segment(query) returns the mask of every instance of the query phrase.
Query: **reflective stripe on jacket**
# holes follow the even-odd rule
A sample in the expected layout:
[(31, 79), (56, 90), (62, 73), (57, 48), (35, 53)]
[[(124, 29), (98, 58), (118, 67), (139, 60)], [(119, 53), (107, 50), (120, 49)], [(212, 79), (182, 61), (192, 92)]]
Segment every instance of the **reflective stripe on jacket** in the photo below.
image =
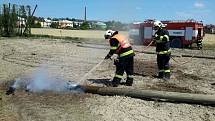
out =
[(167, 35), (159, 36), (157, 34), (154, 36), (157, 36), (156, 39), (156, 43), (164, 43), (169, 41), (169, 36)]
[(123, 53), (119, 55), (119, 57), (123, 57), (134, 53), (134, 51), (133, 50), (129, 50), (129, 51)]
[(158, 54), (162, 54), (160, 55), (165, 54), (170, 54), (171, 53), (171, 49), (170, 49), (166, 51), (161, 51), (156, 53)]

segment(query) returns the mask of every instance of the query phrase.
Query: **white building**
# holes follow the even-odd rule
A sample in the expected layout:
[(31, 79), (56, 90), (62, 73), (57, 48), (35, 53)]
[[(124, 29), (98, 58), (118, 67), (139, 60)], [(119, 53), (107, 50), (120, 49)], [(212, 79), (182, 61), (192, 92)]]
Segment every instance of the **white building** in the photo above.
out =
[(50, 26), (52, 22), (52, 20), (46, 19), (45, 18), (43, 22), (41, 22), (41, 27), (47, 28), (50, 27)]
[(59, 27), (62, 28), (73, 27), (73, 22), (68, 20), (60, 20), (59, 23)]
[(25, 18), (18, 17), (17, 26), (25, 27), (26, 26), (26, 22)]
[(78, 27), (82, 26), (80, 25), (84, 23), (81, 21), (74, 21), (64, 20), (60, 20), (59, 23), (59, 27), (61, 28), (65, 28), (70, 27), (71, 28)]

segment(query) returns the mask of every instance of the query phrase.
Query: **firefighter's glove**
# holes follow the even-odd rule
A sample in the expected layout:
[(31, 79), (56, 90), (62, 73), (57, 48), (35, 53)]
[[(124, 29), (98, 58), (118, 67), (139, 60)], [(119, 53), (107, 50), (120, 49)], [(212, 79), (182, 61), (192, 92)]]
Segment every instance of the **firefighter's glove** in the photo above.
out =
[(111, 56), (111, 59), (115, 61), (118, 61), (119, 57), (117, 54), (113, 54), (113, 56)]
[(109, 55), (108, 53), (104, 59), (110, 59), (111, 57), (110, 53)]
[(114, 60), (114, 65), (119, 66), (119, 60)]
[(154, 41), (155, 40), (160, 40), (160, 36), (156, 34), (153, 36)]

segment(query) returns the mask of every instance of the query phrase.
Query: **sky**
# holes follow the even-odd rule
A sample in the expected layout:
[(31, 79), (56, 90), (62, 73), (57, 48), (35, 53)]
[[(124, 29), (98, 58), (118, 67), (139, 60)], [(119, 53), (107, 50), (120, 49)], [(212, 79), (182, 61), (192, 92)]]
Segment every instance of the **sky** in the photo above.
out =
[(107, 21), (112, 20), (124, 22), (128, 23), (132, 22), (143, 21), (146, 19), (169, 20), (181, 20), (194, 19), (198, 21), (202, 21), (206, 24), (215, 24), (215, 14), (212, 12), (215, 12), (215, 0), (0, 0), (0, 4), (5, 3), (13, 3), (23, 5), (29, 5), (33, 8), (37, 3), (38, 7), (35, 13), (35, 16), (57, 18), (61, 18), (61, 17), (65, 18), (67, 17), (71, 18), (84, 19), (84, 6), (87, 6), (87, 20), (96, 20)]

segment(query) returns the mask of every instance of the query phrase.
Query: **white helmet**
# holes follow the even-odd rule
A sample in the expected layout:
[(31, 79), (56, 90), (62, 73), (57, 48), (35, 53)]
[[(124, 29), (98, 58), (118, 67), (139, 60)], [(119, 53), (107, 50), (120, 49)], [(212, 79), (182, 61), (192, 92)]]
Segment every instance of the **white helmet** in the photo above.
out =
[(163, 25), (163, 23), (161, 21), (158, 20), (154, 21), (153, 26), (153, 27), (157, 27), (161, 28)]
[(104, 39), (110, 39), (115, 32), (116, 31), (111, 30), (107, 30), (105, 33), (104, 37), (106, 38)]

